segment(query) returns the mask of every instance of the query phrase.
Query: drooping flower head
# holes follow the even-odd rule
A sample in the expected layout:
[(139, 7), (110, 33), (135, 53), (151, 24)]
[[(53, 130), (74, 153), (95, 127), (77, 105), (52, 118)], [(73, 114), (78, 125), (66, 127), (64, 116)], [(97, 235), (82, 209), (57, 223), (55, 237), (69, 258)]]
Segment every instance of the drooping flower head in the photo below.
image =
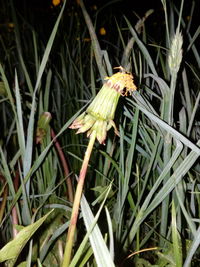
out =
[(118, 134), (118, 131), (113, 120), (120, 95), (126, 96), (131, 92), (137, 89), (134, 83), (133, 77), (131, 73), (126, 73), (122, 67), (116, 67), (121, 70), (110, 77), (105, 78), (106, 81), (99, 92), (91, 103), (86, 110), (86, 111), (76, 118), (70, 127), (72, 129), (79, 129), (76, 134), (83, 133), (87, 131), (87, 137), (89, 137), (94, 130), (96, 133), (96, 137), (100, 144), (104, 144), (106, 139), (107, 131), (113, 126), (116, 134)]

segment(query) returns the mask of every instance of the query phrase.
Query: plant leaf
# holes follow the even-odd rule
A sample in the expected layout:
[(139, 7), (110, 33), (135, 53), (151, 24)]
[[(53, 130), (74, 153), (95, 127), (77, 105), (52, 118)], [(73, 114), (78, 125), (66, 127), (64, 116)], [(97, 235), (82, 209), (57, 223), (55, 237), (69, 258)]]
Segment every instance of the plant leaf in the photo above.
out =
[(30, 225), (25, 227), (17, 234), (16, 238), (5, 245), (0, 251), (0, 262), (3, 262), (7, 260), (11, 260), (9, 266), (14, 266), (14, 264), (17, 259), (17, 258), (24, 247), (31, 237), (37, 230), (42, 224), (50, 214), (53, 210), (52, 210), (34, 223)]

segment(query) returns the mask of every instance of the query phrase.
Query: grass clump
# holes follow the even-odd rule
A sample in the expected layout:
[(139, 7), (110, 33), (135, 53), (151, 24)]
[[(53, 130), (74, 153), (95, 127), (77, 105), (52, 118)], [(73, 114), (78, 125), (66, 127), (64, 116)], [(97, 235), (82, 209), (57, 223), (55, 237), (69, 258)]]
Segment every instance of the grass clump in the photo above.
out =
[[(160, 25), (162, 34), (160, 38), (153, 29), (152, 19), (156, 17), (157, 11), (145, 10), (143, 16), (135, 21), (128, 15), (112, 20), (109, 10), (119, 4), (114, 1), (89, 13), (89, 8), (81, 0), (71, 5), (64, 1), (57, 3), (49, 10), (52, 20), (47, 32), (43, 24), (38, 30), (38, 23), (33, 15), (29, 16), (30, 9), (26, 5), (22, 11), (10, 1), (4, 4), (2, 11), (4, 21), (10, 21), (0, 26), (1, 35), (0, 72), (0, 109), (1, 113), (0, 154), (0, 214), (1, 238), (0, 261), (15, 266), (19, 265), (58, 266), (135, 266), (142, 264), (146, 266), (197, 266), (199, 262), (199, 161), (200, 151), (198, 114), (200, 96), (199, 69), (200, 61), (198, 48), (199, 26), (193, 26), (192, 21), (195, 17), (195, 1), (190, 8), (190, 21), (185, 18), (186, 4), (183, 0), (178, 7), (172, 2), (160, 1), (160, 8), (163, 15)], [(77, 223), (71, 246), (72, 254), (66, 265), (64, 256), (65, 242), (73, 206), (75, 202), (74, 195), (79, 171), (86, 161), (82, 160), (89, 141), (84, 134), (76, 135), (69, 127), (88, 133), (91, 142), (90, 153), (84, 171), (85, 181), (81, 188), (76, 208)], [(126, 97), (118, 97), (124, 94), (123, 88), (136, 89), (128, 83), (122, 85), (113, 73), (113, 67), (123, 66), (117, 73), (133, 76), (138, 90), (129, 90), (130, 94)], [(114, 29), (113, 37), (104, 30), (104, 35), (98, 34), (98, 27), (102, 28), (103, 21), (101, 13), (106, 11)], [(110, 95), (110, 91), (104, 90), (103, 99), (99, 105), (96, 101), (103, 90), (113, 88), (114, 96)], [(14, 244), (12, 255), (5, 249)], [(106, 132), (113, 126), (115, 131)]]

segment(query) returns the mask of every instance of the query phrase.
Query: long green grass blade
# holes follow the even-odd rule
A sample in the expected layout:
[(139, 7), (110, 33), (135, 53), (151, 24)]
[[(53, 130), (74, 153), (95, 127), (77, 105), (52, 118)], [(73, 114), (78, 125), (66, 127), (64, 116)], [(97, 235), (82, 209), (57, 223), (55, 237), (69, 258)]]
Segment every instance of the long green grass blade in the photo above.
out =
[(184, 263), (183, 267), (189, 267), (191, 263), (191, 261), (193, 256), (200, 244), (200, 227), (199, 227), (196, 234), (190, 247), (190, 249), (187, 255), (187, 257)]
[(76, 266), (77, 263), (81, 255), (81, 253), (89, 237), (91, 244), (95, 258), (97, 265), (101, 267), (114, 266), (115, 266), (112, 259), (101, 233), (97, 224), (97, 221), (106, 199), (109, 193), (112, 184), (110, 184), (110, 185), (106, 191), (107, 191), (103, 202), (95, 217), (94, 217), (86, 200), (83, 195), (81, 202), (81, 205), (82, 213), (87, 230), (87, 233), (79, 248), (70, 265), (70, 267)]

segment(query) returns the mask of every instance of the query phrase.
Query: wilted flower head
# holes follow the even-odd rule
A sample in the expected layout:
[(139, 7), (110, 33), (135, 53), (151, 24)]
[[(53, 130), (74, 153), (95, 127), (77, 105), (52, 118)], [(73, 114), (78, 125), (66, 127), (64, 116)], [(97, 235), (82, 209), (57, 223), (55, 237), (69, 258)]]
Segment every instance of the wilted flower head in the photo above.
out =
[(118, 67), (122, 72), (118, 72), (110, 77), (105, 78), (106, 81), (101, 89), (84, 113), (77, 117), (70, 127), (72, 129), (79, 129), (76, 134), (83, 133), (87, 131), (87, 137), (89, 137), (94, 130), (96, 133), (96, 137), (100, 144), (104, 144), (108, 130), (112, 127), (114, 128), (116, 134), (118, 134), (118, 131), (113, 120), (114, 118), (115, 112), (120, 95), (124, 96), (128, 94), (128, 92), (135, 91), (136, 87), (134, 83), (132, 74), (126, 73), (122, 67)]
[(42, 113), (39, 119), (37, 124), (36, 137), (36, 144), (40, 143), (41, 144), (47, 133), (47, 129), (48, 130), (51, 119), (52, 118), (51, 113), (47, 112), (43, 112), (45, 113)]
[(169, 53), (168, 62), (171, 74), (176, 73), (179, 71), (180, 66), (182, 59), (182, 50), (183, 38), (181, 33), (177, 31), (173, 38)]

